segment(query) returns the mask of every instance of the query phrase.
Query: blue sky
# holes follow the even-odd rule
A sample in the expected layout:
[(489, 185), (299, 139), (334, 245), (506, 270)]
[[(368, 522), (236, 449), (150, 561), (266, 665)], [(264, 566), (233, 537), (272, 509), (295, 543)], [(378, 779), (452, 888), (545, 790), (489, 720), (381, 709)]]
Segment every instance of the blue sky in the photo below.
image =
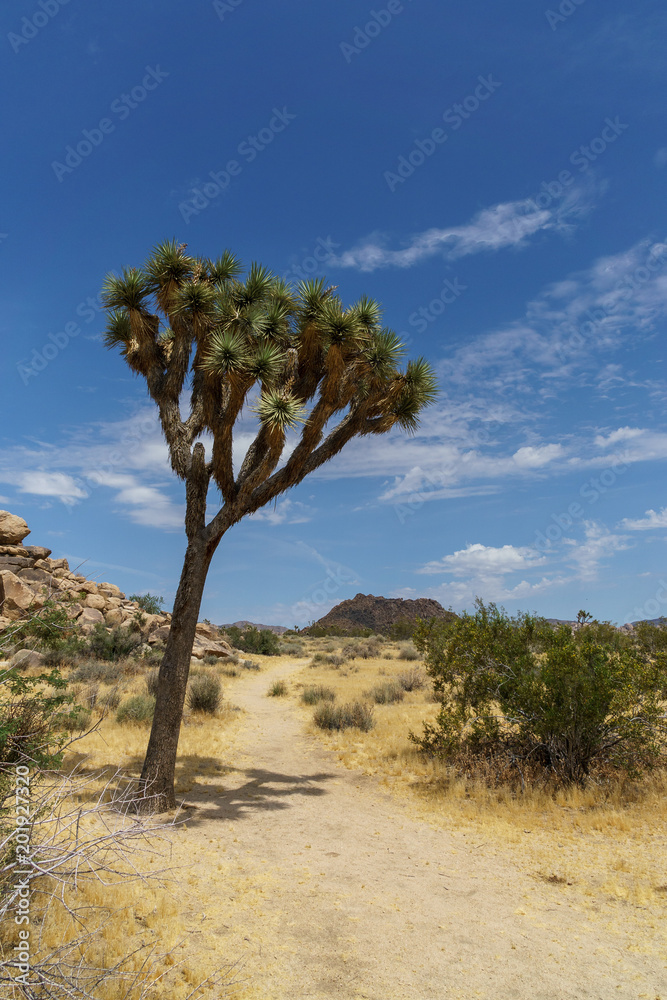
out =
[(602, 0), (452, 4), (438, 0), (321, 3), (257, 0), (84, 4), (79, 0), (28, 0), (3, 7), (4, 191), (0, 236), (3, 281), (0, 458), (0, 505), (27, 518), (35, 544), (46, 544), (90, 576), (173, 599), (184, 553), (183, 486), (169, 473), (160, 432), (144, 387), (101, 342), (104, 320), (97, 297), (105, 272), (141, 263), (155, 242), (174, 237), (196, 254), (217, 255), (226, 248), (290, 277), (326, 274), (350, 303), (365, 292), (383, 302), (385, 322), (437, 368), (442, 392), (417, 433), (352, 442), (331, 464), (224, 537), (211, 569), (201, 615), (219, 622), (245, 618), (289, 625), (306, 623), (358, 591), (389, 596), (432, 596), (458, 611), (480, 597), (554, 617), (574, 617), (580, 607), (617, 622), (667, 614), (664, 336), (667, 319), (667, 134), (664, 108), (667, 13), (662, 2)]

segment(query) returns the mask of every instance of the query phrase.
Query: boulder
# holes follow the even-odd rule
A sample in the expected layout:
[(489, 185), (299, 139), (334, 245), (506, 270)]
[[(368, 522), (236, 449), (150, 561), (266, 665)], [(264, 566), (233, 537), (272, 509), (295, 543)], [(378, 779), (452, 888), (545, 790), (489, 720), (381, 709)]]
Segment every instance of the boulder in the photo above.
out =
[(110, 610), (111, 609), (117, 609), (121, 607), (121, 602), (119, 598), (115, 597), (107, 597), (104, 595), (106, 598), (106, 608)]
[(22, 615), (33, 603), (37, 603), (36, 598), (31, 589), (13, 573), (7, 570), (0, 569), (0, 611), (4, 617), (14, 620)]
[(104, 594), (107, 596), (122, 599), (124, 599), (124, 596), (120, 590), (116, 585), (105, 582), (98, 584), (98, 592)]
[(13, 667), (17, 666), (21, 669), (37, 668), (41, 667), (45, 659), (44, 655), (33, 650), (22, 649), (14, 653), (9, 663)]
[(104, 616), (100, 609), (89, 607), (84, 607), (77, 619), (77, 624), (81, 626), (94, 626), (97, 624), (104, 624), (105, 621)]
[(84, 607), (97, 609), (103, 611), (106, 606), (106, 599), (101, 595), (89, 593), (84, 601)]
[(61, 579), (71, 579), (71, 574), (63, 568), (57, 567), (53, 569), (52, 575), (56, 578)]
[(12, 625), (12, 621), (6, 617), (0, 616), (0, 634)]
[(14, 572), (22, 568), (33, 568), (34, 564), (34, 560), (32, 558), (21, 556), (0, 556), (0, 568)]
[(234, 653), (229, 644), (223, 641), (215, 641), (196, 635), (195, 638), (192, 653), (192, 657), (202, 660), (205, 656), (210, 655), (223, 659), (233, 657)]
[(77, 619), (83, 610), (83, 606), (79, 603), (73, 603), (65, 605), (66, 614), (69, 619)]
[[(69, 572), (69, 567), (68, 560), (64, 558), (57, 559), (51, 560), (53, 570), (54, 569), (62, 569)], [(50, 555), (50, 549), (49, 552)]]
[(124, 618), (123, 611), (117, 608), (113, 608), (110, 610), (105, 612), (104, 617), (105, 621), (108, 626), (113, 627), (122, 625)]
[(162, 625), (150, 634), (148, 638), (148, 644), (154, 644), (160, 642), (166, 642), (170, 631), (170, 626), (166, 625)]
[(25, 520), (5, 510), (0, 510), (0, 543), (5, 544), (19, 544), (31, 532)]
[(217, 628), (203, 622), (201, 622), (196, 624), (196, 634), (203, 638), (217, 641), (220, 634)]
[(52, 551), (46, 548), (37, 546), (9, 545), (0, 544), (0, 555), (5, 556), (17, 556), (34, 559), (42, 559), (49, 555)]
[[(85, 592), (88, 594), (98, 594), (98, 587), (96, 583), (92, 581), (87, 580), (84, 578), (83, 582), (81, 582), (77, 588), (77, 590)], [(79, 582), (77, 578), (77, 583)]]
[(37, 568), (23, 568), (18, 571), (16, 575), (25, 583), (38, 589), (42, 586), (46, 586), (50, 590), (59, 590), (58, 581), (45, 571)]

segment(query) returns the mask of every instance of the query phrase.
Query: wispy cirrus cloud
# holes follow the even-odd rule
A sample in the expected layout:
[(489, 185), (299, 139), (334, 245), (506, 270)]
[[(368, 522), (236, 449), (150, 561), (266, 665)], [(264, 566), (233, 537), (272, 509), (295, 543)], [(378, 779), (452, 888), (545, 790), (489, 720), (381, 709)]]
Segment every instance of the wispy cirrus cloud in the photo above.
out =
[(390, 249), (387, 245), (387, 238), (381, 234), (373, 234), (356, 246), (333, 258), (331, 266), (355, 268), (367, 272), (389, 267), (409, 268), (430, 257), (441, 254), (451, 260), (474, 254), (497, 251), (509, 247), (524, 247), (530, 238), (540, 232), (570, 229), (574, 217), (583, 213), (589, 207), (587, 196), (582, 189), (576, 189), (564, 198), (555, 199), (548, 208), (540, 208), (532, 198), (498, 204), (480, 211), (465, 225), (440, 228), (435, 227), (414, 235), (403, 249)]

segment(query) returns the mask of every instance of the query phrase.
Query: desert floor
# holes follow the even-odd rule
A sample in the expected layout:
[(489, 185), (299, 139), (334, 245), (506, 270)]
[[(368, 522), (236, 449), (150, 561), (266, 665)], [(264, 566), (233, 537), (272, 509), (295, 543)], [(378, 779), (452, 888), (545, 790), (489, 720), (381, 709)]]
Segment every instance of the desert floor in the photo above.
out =
[(475, 835), (470, 829), (446, 828), (421, 816), (412, 797), (391, 792), (379, 778), (342, 765), (338, 755), (309, 727), (305, 711), (291, 699), (266, 697), (268, 684), (281, 677), (292, 683), (303, 675), (303, 662), (265, 662), (269, 668), (236, 679), (230, 698), (242, 711), (227, 734), (225, 754), (181, 758), (178, 787), (188, 805), (186, 822), (171, 834), (171, 861), (183, 874), (179, 892), (180, 960), (186, 959), (194, 979), (198, 967), (237, 962), (235, 996), (266, 1000), (355, 998), (429, 1000), (555, 1000), (667, 1000), (667, 953), (665, 910), (622, 899), (587, 897), (574, 886), (537, 876), (530, 851)]

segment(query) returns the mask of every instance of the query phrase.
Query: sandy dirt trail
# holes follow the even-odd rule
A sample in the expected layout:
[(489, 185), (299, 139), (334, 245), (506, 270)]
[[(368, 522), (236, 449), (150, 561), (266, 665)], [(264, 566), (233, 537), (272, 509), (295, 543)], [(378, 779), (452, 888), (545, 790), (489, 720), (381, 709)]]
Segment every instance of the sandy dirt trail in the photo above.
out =
[(223, 961), (241, 957), (250, 995), (269, 1000), (364, 998), (371, 1000), (511, 1000), (641, 1000), (667, 1000), (667, 966), (648, 948), (642, 950), (620, 927), (612, 930), (559, 890), (535, 879), (507, 854), (500, 855), (465, 835), (438, 830), (410, 814), (410, 806), (385, 792), (376, 780), (347, 769), (305, 729), (300, 710), (283, 698), (265, 697), (270, 681), (298, 672), (297, 664), (283, 664), (236, 682), (229, 696), (245, 711), (223, 769), (202, 768), (186, 794), (188, 822), (174, 837), (174, 861), (194, 865), (188, 879), (192, 904), (185, 928), (191, 947), (217, 948)]

